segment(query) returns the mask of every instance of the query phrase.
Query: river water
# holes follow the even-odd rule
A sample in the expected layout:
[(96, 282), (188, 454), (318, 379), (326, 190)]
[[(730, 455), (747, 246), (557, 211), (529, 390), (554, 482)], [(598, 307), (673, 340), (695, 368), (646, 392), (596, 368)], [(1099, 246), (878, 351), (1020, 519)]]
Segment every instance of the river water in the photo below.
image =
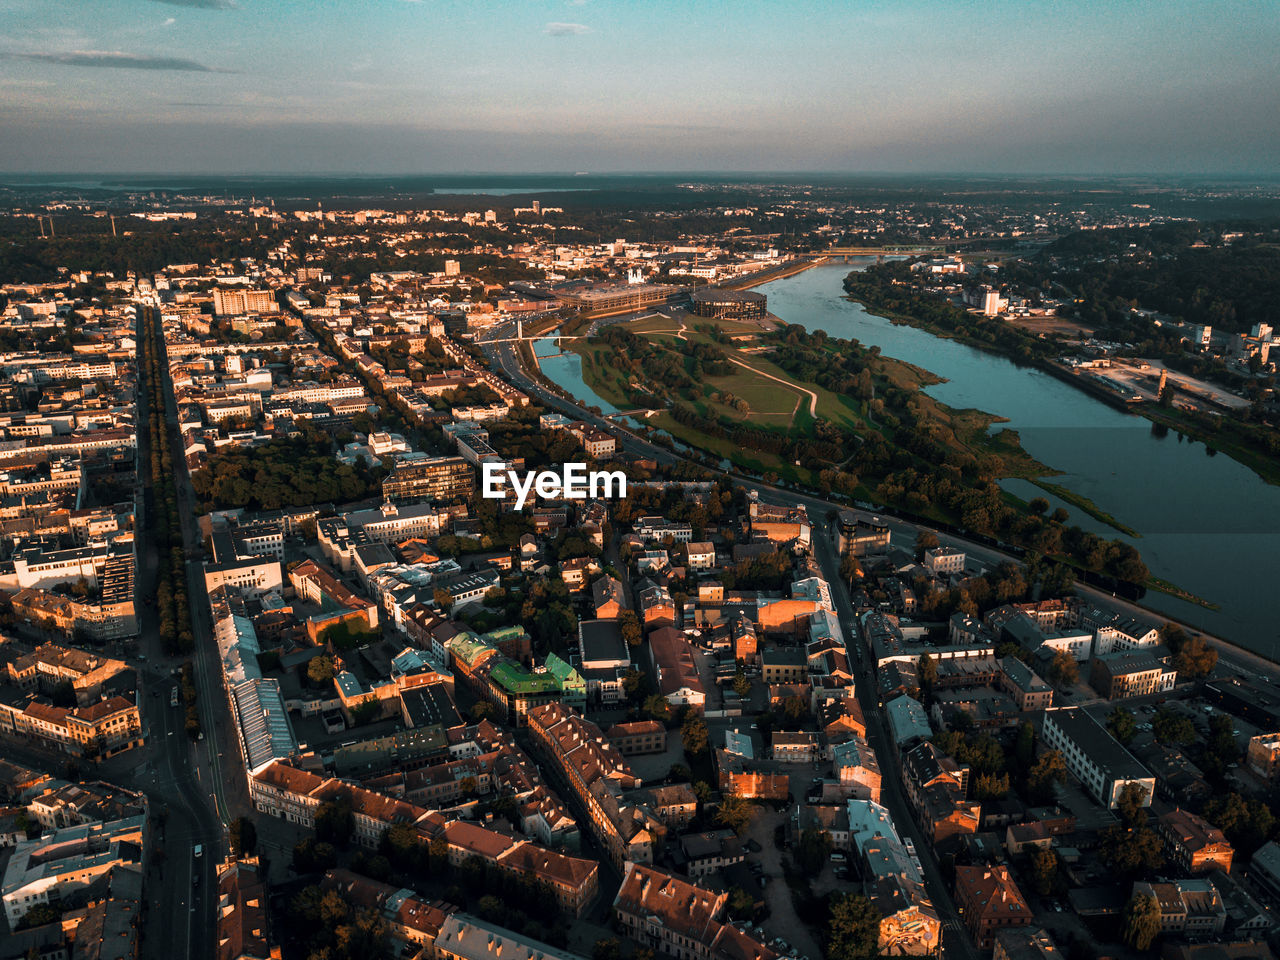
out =
[[(834, 336), (880, 346), (884, 354), (920, 365), (947, 381), (927, 388), (929, 394), (955, 408), (974, 407), (1008, 419), (1030, 454), (1063, 474), (1049, 479), (1089, 498), (1100, 508), (1143, 535), (1132, 540), (1153, 573), (1221, 606), (1217, 612), (1152, 591), (1142, 602), (1274, 660), (1280, 660), (1280, 605), (1274, 592), (1280, 585), (1280, 487), (1269, 485), (1247, 468), (1173, 432), (1161, 436), (1146, 419), (1120, 411), (1047, 374), (1019, 366), (1008, 359), (869, 314), (861, 305), (843, 299), (842, 279), (850, 270), (867, 268), (873, 257), (852, 263), (822, 266), (764, 285), (770, 311), (785, 321)], [(1008, 480), (1003, 486), (1025, 499), (1039, 495), (1068, 510), (1072, 522), (1110, 539), (1122, 535), (1024, 481)]]
[[(1135, 544), (1153, 573), (1221, 606), (1216, 612), (1152, 591), (1143, 599), (1145, 604), (1280, 662), (1280, 606), (1274, 593), (1280, 585), (1280, 487), (1268, 485), (1247, 468), (1173, 432), (1161, 436), (1149, 421), (1113, 408), (1062, 381), (999, 356), (868, 314), (861, 305), (843, 299), (842, 279), (850, 270), (865, 269), (875, 258), (854, 258), (854, 263), (822, 266), (763, 285), (771, 312), (783, 320), (833, 336), (881, 346), (883, 353), (924, 367), (947, 381), (927, 388), (927, 393), (955, 408), (973, 407), (1007, 419), (1021, 437), (1023, 447), (1036, 459), (1063, 473), (1050, 479), (1091, 499), (1100, 508), (1143, 535), (1130, 539), (1025, 481), (1008, 479), (1002, 486), (1025, 499), (1040, 495), (1069, 512), (1071, 521), (1108, 539), (1119, 537)], [(582, 382), (580, 357), (569, 354), (541, 361), (543, 373), (578, 398), (609, 413), (616, 410)], [(534, 347), (540, 356), (557, 352), (553, 339)]]

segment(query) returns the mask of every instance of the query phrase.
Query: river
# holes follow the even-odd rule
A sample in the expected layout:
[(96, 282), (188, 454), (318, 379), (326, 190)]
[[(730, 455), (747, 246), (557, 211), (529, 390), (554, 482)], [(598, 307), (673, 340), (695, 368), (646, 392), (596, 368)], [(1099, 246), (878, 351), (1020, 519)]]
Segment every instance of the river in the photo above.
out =
[[(1007, 480), (1002, 486), (1025, 499), (1040, 495), (1069, 512), (1071, 521), (1108, 539), (1119, 537), (1136, 545), (1152, 573), (1221, 606), (1217, 612), (1150, 590), (1142, 603), (1280, 662), (1280, 606), (1272, 595), (1280, 568), (1280, 491), (1225, 455), (1212, 455), (1203, 444), (1160, 432), (1146, 419), (1119, 411), (1054, 377), (993, 354), (870, 314), (859, 304), (843, 299), (842, 279), (850, 270), (866, 268), (875, 258), (854, 258), (854, 263), (825, 265), (763, 285), (771, 312), (784, 321), (881, 348), (883, 353), (928, 369), (946, 381), (926, 388), (929, 394), (955, 408), (974, 407), (1007, 419), (1021, 437), (1023, 447), (1036, 459), (1063, 473), (1050, 479), (1081, 494), (1143, 536), (1131, 539), (1023, 480)], [(579, 356), (568, 354), (540, 361), (544, 374), (581, 400), (609, 413), (617, 410), (583, 383)], [(540, 356), (557, 352), (553, 338), (534, 346)]]
[[(787, 322), (881, 348), (884, 354), (920, 365), (947, 381), (926, 388), (930, 395), (956, 408), (974, 407), (1005, 418), (1020, 435), (1023, 447), (1041, 462), (1064, 473), (1050, 479), (1091, 499), (1100, 508), (1143, 535), (1132, 540), (1153, 573), (1221, 606), (1214, 612), (1151, 590), (1142, 602), (1272, 659), (1280, 661), (1280, 607), (1275, 598), (1280, 548), (1280, 487), (1269, 485), (1246, 467), (1172, 431), (1162, 436), (1147, 419), (1119, 411), (1062, 381), (999, 356), (868, 314), (862, 305), (843, 299), (842, 279), (850, 270), (866, 268), (875, 258), (854, 258), (855, 263), (826, 265), (763, 285), (771, 312)], [(1071, 513), (1071, 522), (1111, 539), (1122, 535), (1025, 481), (1009, 480), (1003, 486), (1025, 499), (1040, 495)]]

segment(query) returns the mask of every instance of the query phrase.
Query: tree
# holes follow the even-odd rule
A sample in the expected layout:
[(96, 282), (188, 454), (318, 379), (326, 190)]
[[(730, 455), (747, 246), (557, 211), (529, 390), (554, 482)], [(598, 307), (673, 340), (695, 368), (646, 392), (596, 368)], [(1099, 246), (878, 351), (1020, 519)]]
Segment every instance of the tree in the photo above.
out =
[(592, 949), (592, 960), (620, 960), (621, 955), (620, 944), (617, 938), (609, 938), (596, 940)]
[(1099, 853), (1102, 862), (1112, 871), (1121, 876), (1130, 877), (1143, 873), (1150, 873), (1160, 869), (1164, 863), (1161, 840), (1155, 832), (1148, 827), (1128, 828), (1121, 824), (1114, 824), (1102, 832)]
[(1035, 738), (1035, 731), (1032, 723), (1024, 721), (1019, 727), (1014, 748), (1014, 758), (1019, 770), (1029, 770), (1034, 762)]
[(1052, 849), (1039, 849), (1032, 855), (1031, 864), (1036, 892), (1041, 896), (1046, 896), (1051, 893), (1057, 876), (1058, 864), (1058, 857)]
[(622, 639), (631, 647), (638, 647), (642, 641), (642, 632), (640, 622), (635, 611), (630, 609), (621, 611), (617, 619), (617, 623)]
[(1038, 516), (1045, 514), (1048, 510), (1050, 505), (1046, 498), (1038, 496), (1031, 499), (1028, 504), (1028, 508), (1030, 512)]
[(883, 917), (867, 897), (860, 894), (845, 893), (832, 898), (829, 920), (824, 941), (824, 952), (827, 960), (869, 960), (877, 956), (879, 944), (879, 925)]
[(727, 795), (722, 800), (716, 812), (716, 821), (740, 835), (744, 833), (755, 812), (754, 806), (748, 800), (736, 795)]
[(686, 719), (681, 729), (682, 742), (685, 752), (693, 756), (697, 756), (706, 752), (709, 744), (708, 731), (704, 720), (701, 715), (692, 712)]
[(644, 702), (643, 711), (645, 715), (664, 724), (670, 721), (672, 713), (670, 702), (658, 692), (647, 697)]
[(256, 827), (251, 819), (241, 816), (234, 819), (229, 828), (229, 837), (232, 851), (235, 856), (240, 857), (252, 856), (256, 847)]
[(1209, 735), (1204, 746), (1204, 754), (1219, 766), (1224, 767), (1239, 760), (1241, 752), (1234, 735), (1234, 720), (1229, 716), (1218, 712), (1211, 718), (1209, 726)]
[(1196, 728), (1191, 718), (1181, 711), (1167, 705), (1162, 705), (1157, 710), (1152, 720), (1152, 732), (1158, 742), (1165, 744), (1188, 745), (1197, 739)]
[(747, 677), (744, 671), (739, 667), (735, 675), (733, 683), (733, 688), (736, 694), (742, 699), (746, 699), (750, 694), (752, 687), (751, 681)]
[(915, 549), (915, 559), (919, 562), (923, 562), (925, 552), (939, 546), (940, 542), (936, 534), (930, 531), (922, 531), (916, 536)]
[(1123, 787), (1117, 799), (1116, 808), (1125, 823), (1131, 827), (1137, 827), (1146, 821), (1146, 807), (1149, 797), (1146, 787), (1136, 782), (1130, 782)]
[(1129, 901), (1125, 908), (1123, 934), (1124, 942), (1134, 949), (1145, 952), (1150, 949), (1162, 926), (1161, 909), (1155, 897), (1145, 894), (1135, 894)]
[(1117, 707), (1109, 714), (1106, 725), (1108, 730), (1119, 742), (1127, 745), (1137, 733), (1137, 723), (1134, 714), (1125, 707)]
[(1046, 753), (1037, 760), (1028, 773), (1027, 784), (1033, 795), (1040, 800), (1049, 800), (1054, 796), (1054, 783), (1066, 783), (1067, 768), (1060, 752), (1055, 750)]
[(1060, 688), (1064, 688), (1075, 685), (1078, 681), (1078, 667), (1076, 661), (1065, 651), (1058, 651), (1054, 657), (1048, 671), (1049, 680)]
[(317, 686), (324, 686), (331, 683), (336, 674), (334, 661), (328, 655), (320, 655), (311, 659), (307, 666), (307, 676), (309, 681)]
[(314, 817), (316, 839), (321, 842), (330, 843), (338, 847), (344, 847), (350, 842), (354, 829), (354, 818), (350, 798), (343, 796), (337, 799), (319, 804)]
[(325, 870), (336, 865), (337, 859), (337, 852), (334, 846), (329, 843), (318, 842), (313, 838), (309, 837), (294, 846), (292, 854), (292, 867), (295, 873), (306, 874)]
[(938, 679), (938, 664), (930, 654), (925, 653), (920, 656), (918, 664), (918, 677), (922, 692), (926, 698), (929, 698)]
[(47, 903), (37, 904), (26, 911), (22, 917), (17, 922), (15, 930), (23, 930), (55, 922), (61, 918), (62, 914), (55, 906)]
[(1240, 854), (1250, 854), (1274, 835), (1276, 831), (1276, 819), (1267, 804), (1258, 799), (1246, 800), (1240, 793), (1234, 791), (1224, 794), (1218, 794), (1209, 800), (1204, 809), (1204, 817), (1223, 831), (1227, 838)]
[(826, 864), (832, 849), (832, 839), (828, 832), (812, 828), (808, 828), (802, 831), (796, 855), (797, 863), (805, 874), (811, 876), (817, 875)]
[(1179, 681), (1191, 680), (1206, 677), (1212, 672), (1218, 662), (1218, 651), (1198, 635), (1186, 641), (1176, 655), (1175, 662)]

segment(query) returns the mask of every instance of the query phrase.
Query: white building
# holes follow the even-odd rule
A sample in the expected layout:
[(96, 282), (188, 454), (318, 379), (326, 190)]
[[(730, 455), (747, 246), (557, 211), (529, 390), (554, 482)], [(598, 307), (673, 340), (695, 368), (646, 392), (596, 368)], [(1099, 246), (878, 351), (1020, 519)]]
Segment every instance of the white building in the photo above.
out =
[(925, 551), (924, 558), (924, 566), (937, 576), (945, 576), (964, 572), (966, 557), (965, 552), (953, 547), (940, 546)]
[(72, 896), (116, 866), (141, 870), (146, 834), (146, 816), (138, 815), (125, 819), (103, 823), (97, 822), (58, 829), (48, 836), (21, 842), (15, 847), (5, 871), (0, 889), (10, 930), (34, 907)]
[(1149, 806), (1155, 790), (1155, 778), (1099, 723), (1078, 707), (1049, 709), (1045, 712), (1042, 731), (1045, 744), (1060, 752), (1068, 769), (1097, 801), (1110, 809), (1114, 809), (1124, 788), (1131, 783), (1143, 788), (1145, 795), (1143, 806)]

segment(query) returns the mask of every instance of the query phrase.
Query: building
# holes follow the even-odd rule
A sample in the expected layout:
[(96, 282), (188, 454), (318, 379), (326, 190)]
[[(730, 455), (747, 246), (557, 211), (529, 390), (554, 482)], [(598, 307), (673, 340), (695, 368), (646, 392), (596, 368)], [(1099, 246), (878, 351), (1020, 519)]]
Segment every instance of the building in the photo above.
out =
[(979, 950), (988, 950), (994, 947), (996, 931), (1013, 927), (1026, 926), (1032, 922), (1032, 912), (1006, 866), (957, 866), (955, 881), (956, 905)]
[(1211, 880), (1204, 878), (1178, 880), (1172, 883), (1160, 882), (1155, 883), (1135, 882), (1132, 889), (1132, 896), (1144, 895), (1155, 898), (1159, 906), (1161, 917), (1161, 934), (1178, 934), (1191, 940), (1221, 935), (1226, 925), (1227, 911), (1219, 891)]
[(1045, 929), (1040, 927), (1028, 927), (1020, 925), (995, 930), (992, 960), (1060, 960), (1062, 955)]
[(689, 570), (694, 571), (708, 570), (714, 567), (716, 562), (716, 554), (714, 544), (707, 541), (699, 541), (686, 544), (687, 560), (687, 566)]
[(980, 804), (966, 799), (970, 770), (953, 759), (940, 753), (931, 741), (922, 741), (903, 754), (902, 769), (903, 785), (925, 833), (935, 846), (957, 836), (977, 833), (980, 825)]
[(1275, 902), (1280, 902), (1280, 843), (1271, 840), (1256, 851), (1250, 860), (1247, 873), (1250, 880)]
[(1280, 733), (1260, 734), (1250, 739), (1246, 753), (1246, 761), (1251, 769), (1260, 776), (1266, 779), (1272, 779), (1280, 768)]
[(731, 830), (722, 829), (713, 831), (683, 835), (679, 841), (680, 860), (688, 877), (696, 879), (734, 865), (744, 862), (746, 858), (746, 848)]
[(604, 732), (607, 740), (624, 756), (636, 754), (660, 753), (665, 751), (667, 744), (667, 730), (661, 722), (654, 720), (617, 723)]
[(695, 316), (719, 319), (762, 320), (767, 316), (767, 295), (751, 290), (728, 290), (710, 286), (703, 286), (693, 290), (691, 296), (693, 313)]
[(694, 650), (684, 632), (668, 626), (654, 630), (649, 634), (650, 646), (654, 672), (660, 694), (674, 707), (689, 706), (701, 709), (706, 705), (706, 694), (694, 657)]
[(203, 563), (207, 593), (212, 594), (221, 587), (229, 587), (246, 596), (259, 597), (269, 593), (281, 591), (283, 586), (283, 565), (273, 554), (261, 555), (247, 552), (237, 547), (237, 543), (228, 531), (217, 531), (212, 535), (213, 559)]
[(807, 681), (809, 670), (808, 658), (805, 649), (798, 647), (768, 647), (760, 656), (762, 682), (769, 684), (799, 683)]
[(463, 501), (475, 491), (475, 470), (461, 455), (421, 459), (403, 459), (397, 462), (388, 476), (383, 480), (382, 489), (384, 498), (393, 501), (411, 501), (427, 499), (449, 502)]
[(45, 747), (73, 755), (96, 759), (109, 757), (142, 745), (142, 729), (138, 707), (131, 697), (117, 695), (72, 708), (56, 706), (45, 698), (24, 694), (17, 696), (0, 696), (0, 731), (45, 741)]
[(215, 914), (217, 945), (217, 960), (269, 960), (280, 957), (279, 947), (272, 947), (269, 936), (267, 888), (256, 860), (237, 860), (218, 865), (217, 902)]
[(219, 287), (213, 289), (213, 301), (214, 311), (217, 316), (232, 316), (253, 313), (276, 313), (280, 308), (271, 290)]
[(596, 725), (567, 710), (558, 702), (533, 707), (528, 713), (530, 738), (535, 748), (567, 787), (573, 803), (585, 817), (595, 839), (620, 870), (625, 863), (653, 861), (655, 848), (665, 834), (665, 827), (650, 811), (624, 798), (624, 791), (637, 790), (642, 783)]
[(104, 823), (92, 823), (63, 828), (37, 839), (20, 842), (12, 852), (0, 886), (6, 916), (11, 930), (34, 906), (62, 901), (84, 890), (93, 882), (119, 865), (141, 871), (144, 860), (146, 816), (138, 815), (121, 820)]
[(841, 552), (857, 557), (883, 553), (888, 549), (890, 542), (890, 529), (888, 523), (881, 517), (859, 511), (841, 510), (838, 517), (838, 546)]
[(1046, 745), (1060, 752), (1068, 769), (1081, 783), (1093, 798), (1110, 809), (1114, 809), (1123, 790), (1128, 784), (1137, 784), (1145, 793), (1143, 806), (1150, 806), (1155, 789), (1155, 778), (1106, 729), (1083, 710), (1077, 707), (1049, 709), (1045, 712), (1042, 733)]
[(920, 702), (904, 694), (888, 702), (885, 706), (885, 712), (895, 744), (900, 747), (914, 740), (931, 737), (933, 733), (926, 710)]
[(593, 608), (597, 619), (616, 619), (622, 611), (628, 608), (623, 587), (620, 581), (613, 577), (606, 575), (594, 581), (592, 585), (592, 598)]
[(936, 576), (948, 576), (952, 574), (960, 574), (964, 572), (966, 557), (965, 552), (953, 547), (939, 546), (925, 551), (924, 556), (924, 566)]
[(1178, 675), (1174, 668), (1163, 663), (1149, 652), (1138, 650), (1129, 652), (1120, 652), (1094, 656), (1091, 663), (1090, 684), (1101, 696), (1112, 700), (1143, 696), (1173, 690)]
[(609, 619), (581, 620), (578, 626), (579, 635), (578, 642), (580, 661), (579, 671), (586, 682), (588, 697), (606, 704), (616, 703), (624, 699), (623, 680), (631, 664), (629, 650), (616, 620)]
[(1233, 858), (1233, 848), (1227, 841), (1222, 831), (1199, 816), (1183, 809), (1177, 808), (1161, 816), (1158, 822), (1158, 831), (1163, 841), (1166, 857), (1187, 873), (1196, 874), (1219, 869), (1229, 874)]
[(728, 893), (712, 891), (659, 869), (629, 862), (625, 867), (621, 886), (614, 901), (613, 910), (619, 929), (629, 940), (678, 960), (776, 960), (778, 954), (745, 930), (725, 922), (723, 918), (728, 899)]
[(532, 939), (469, 914), (454, 912), (445, 917), (435, 938), (433, 956), (438, 960), (587, 960), (581, 955)]
[(999, 687), (1011, 697), (1019, 710), (1025, 712), (1045, 710), (1052, 706), (1053, 696), (1053, 688), (1026, 665), (1015, 657), (1005, 657), (999, 660), (1000, 671), (997, 680)]

